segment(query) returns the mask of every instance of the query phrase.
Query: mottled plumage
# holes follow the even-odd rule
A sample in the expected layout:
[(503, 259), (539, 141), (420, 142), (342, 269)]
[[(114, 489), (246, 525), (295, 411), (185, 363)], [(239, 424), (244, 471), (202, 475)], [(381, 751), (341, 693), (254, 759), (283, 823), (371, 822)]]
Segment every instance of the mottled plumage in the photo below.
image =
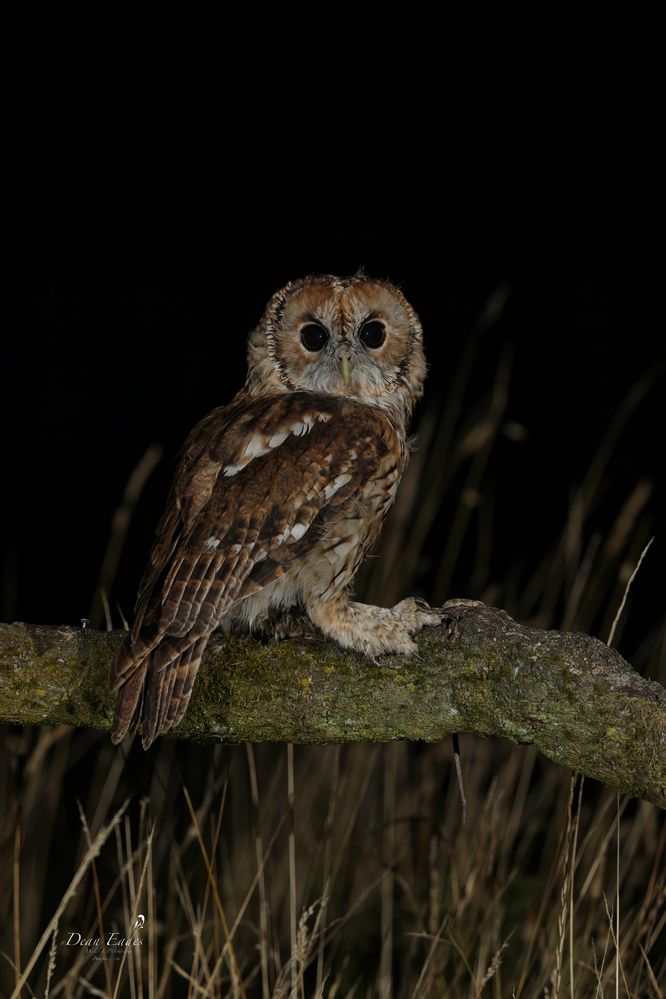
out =
[(230, 404), (212, 411), (192, 432), (186, 442), (140, 590), (133, 627), (114, 665), (113, 688), (119, 690), (113, 733), (116, 743), (141, 719), (144, 747), (183, 717), (208, 638), (215, 628), (262, 627), (285, 633), (274, 624), (276, 613), (299, 607), (319, 629), (345, 646), (372, 656), (386, 652), (410, 653), (416, 648), (410, 636), (439, 617), (411, 598), (389, 610), (351, 602), (346, 592), (361, 562), (376, 539), (407, 461), (406, 424), (425, 376), (421, 326), (415, 313), (395, 286), (359, 275), (347, 279), (311, 276), (292, 283), (274, 295), (249, 341), (247, 383)]

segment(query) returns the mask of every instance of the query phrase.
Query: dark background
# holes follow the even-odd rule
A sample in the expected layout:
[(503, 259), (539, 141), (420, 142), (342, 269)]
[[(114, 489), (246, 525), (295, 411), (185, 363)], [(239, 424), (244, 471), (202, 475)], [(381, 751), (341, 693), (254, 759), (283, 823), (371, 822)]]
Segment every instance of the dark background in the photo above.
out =
[[(560, 557), (550, 607), (545, 566), (564, 533), (576, 493), (604, 441), (609, 443), (594, 504), (582, 528), (581, 550), (611, 536), (627, 498), (643, 480), (650, 494), (617, 557), (596, 561), (598, 604), (577, 625), (605, 639), (628, 574), (649, 534), (657, 538), (633, 587), (617, 646), (638, 668), (663, 679), (664, 617), (664, 269), (663, 42), (656, 7), (579, 4), (555, 14), (444, 5), (440, 27), (385, 8), (360, 15), (358, 5), (281, 10), (274, 24), (265, 13), (221, 4), (177, 14), (156, 5), (91, 18), (90, 5), (67, 5), (70, 23), (35, 7), (8, 21), (2, 110), (5, 177), (0, 196), (6, 244), (0, 349), (0, 620), (76, 625), (89, 616), (114, 515), (129, 477), (149, 445), (159, 442), (164, 454), (138, 499), (111, 594), (114, 627), (128, 617), (181, 443), (198, 418), (233, 395), (245, 378), (245, 340), (270, 295), (288, 280), (309, 272), (350, 273), (360, 267), (399, 283), (423, 319), (430, 373), (417, 421), (459, 390), (466, 356), (472, 364), (453, 448), (482, 420), (497, 372), (511, 359), (505, 422), (481, 475), (481, 494), (445, 592), (430, 593), (474, 455), (455, 478), (428, 535), (419, 587), (434, 601), (450, 596), (489, 597), (536, 625), (575, 627), (562, 612), (572, 587)], [(8, 729), (5, 851), (12, 849), (14, 813), (24, 821), (22, 929), (30, 949), (65, 889), (81, 833), (75, 798), (99, 821), (114, 794), (118, 758), (105, 733), (56, 731), (52, 759), (39, 754), (49, 732)], [(243, 752), (161, 740), (148, 755), (135, 744), (118, 785), (118, 800), (150, 795), (162, 861), (188, 821), (179, 786), (189, 782), (194, 802), (226, 766), (238, 777), (230, 806), (235, 832), (224, 829), (232, 858), (244, 857), (250, 810)], [(462, 739), (474, 851), (487, 862), (486, 807), (496, 776), (509, 803), (521, 770), (500, 769), (527, 751), (470, 737)], [(507, 847), (506, 869), (532, 876), (564, 813), (566, 774), (533, 757), (527, 811), (540, 823), (517, 862)], [(461, 844), (447, 746), (410, 746), (396, 787), (408, 797), (413, 777), (434, 828), (447, 801), (453, 841)], [(631, 802), (622, 844), (630, 843), (622, 912), (644, 898), (657, 837), (641, 805)], [(312, 802), (322, 799), (330, 750), (298, 749), (299, 865), (307, 865), (307, 835), (325, 825)], [(355, 878), (382, 823), (382, 773), (374, 770), (367, 807), (344, 868)], [(282, 800), (266, 808), (267, 786), (279, 771), (276, 747), (257, 748), (264, 822), (282, 814)], [(492, 517), (490, 565), (479, 583), (477, 541), (484, 531), (479, 509)], [(343, 771), (364, 774), (373, 746), (343, 750)], [(478, 321), (493, 294), (507, 300), (495, 323), (479, 333)], [(535, 573), (545, 613), (518, 599)], [(587, 781), (590, 826), (600, 790)], [(495, 896), (478, 890), (479, 921)], [(402, 797), (396, 815), (411, 814), (416, 798)], [(414, 838), (415, 854), (426, 864), (425, 839)], [(173, 880), (164, 866), (157, 882), (170, 892)]]
[[(128, 616), (180, 443), (198, 418), (230, 397), (243, 382), (245, 339), (273, 290), (306, 272), (352, 273), (358, 266), (398, 282), (422, 316), (431, 371), (427, 399), (451, 392), (467, 338), (493, 289), (507, 288), (507, 307), (481, 344), (474, 377), (487, 388), (504, 349), (514, 352), (507, 418), (527, 428), (522, 444), (503, 444), (489, 472), (497, 498), (496, 572), (543, 549), (561, 532), (572, 489), (582, 478), (601, 437), (637, 379), (658, 371), (664, 352), (663, 117), (659, 106), (661, 50), (656, 19), (644, 8), (577, 9), (574, 17), (447, 9), (443, 30), (384, 11), (363, 24), (343, 10), (327, 18), (285, 13), (276, 27), (239, 10), (203, 10), (194, 25), (156, 8), (136, 13), (131, 24), (59, 24), (37, 15), (7, 35), (17, 66), (4, 97), (9, 143), (10, 182), (4, 189), (10, 243), (0, 405), (4, 485), (0, 496), (1, 618), (75, 624), (89, 613), (112, 518), (129, 475), (150, 442), (160, 442), (166, 452), (139, 501), (112, 597)], [(640, 581), (640, 605), (654, 616), (663, 605), (663, 378), (656, 383), (623, 431), (609, 467), (609, 501), (593, 527), (603, 533), (639, 478), (656, 483), (647, 509), (658, 538)], [(457, 595), (471, 595), (463, 563), (454, 582)]]

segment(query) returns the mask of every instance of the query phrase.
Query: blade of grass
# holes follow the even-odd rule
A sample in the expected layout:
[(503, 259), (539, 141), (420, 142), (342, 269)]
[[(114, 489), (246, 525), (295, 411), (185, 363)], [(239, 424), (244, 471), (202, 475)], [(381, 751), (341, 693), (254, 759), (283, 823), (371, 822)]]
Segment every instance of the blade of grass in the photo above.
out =
[(297, 989), (298, 983), (296, 953), (297, 932), (296, 917), (296, 861), (295, 838), (294, 781), (294, 762), (293, 743), (287, 743), (287, 773), (288, 795), (289, 825), (288, 850), (289, 856), (289, 902), (291, 951), (290, 955), (291, 981), (291, 988), (290, 999), (297, 999)]
[(378, 984), (379, 994), (386, 999), (391, 999), (393, 992), (393, 979), (392, 972), (393, 950), (394, 887), (393, 868), (395, 848), (396, 788), (396, 758), (397, 744), (390, 744), (384, 747), (383, 788), (382, 857), (383, 876), (381, 885), (380, 930), (381, 945)]
[[(149, 831), (146, 844), (146, 856), (142, 867), (138, 885), (134, 897), (134, 902), (130, 911), (128, 922), (128, 932), (132, 932), (137, 916), (139, 910), (140, 898), (146, 874), (148, 863), (148, 858), (152, 850), (152, 844), (156, 826), (154, 823)], [(117, 999), (119, 989), (125, 962), (127, 958), (129, 948), (124, 947), (113, 995), (113, 999)], [(129, 854), (129, 870), (133, 877), (132, 866), (132, 858)], [(128, 850), (132, 847), (128, 841)]]
[(574, 938), (575, 878), (578, 836), (582, 803), (582, 795), (584, 783), (584, 775), (580, 775), (577, 804), (575, 815), (570, 876), (569, 907), (569, 964), (570, 996), (575, 998), (574, 951)]
[(49, 922), (31, 956), (12, 994), (11, 999), (18, 999), (21, 989), (25, 984), (31, 971), (36, 963), (67, 905), (75, 893), (93, 859), (97, 857), (109, 836), (115, 829), (125, 812), (129, 802), (125, 801), (121, 807), (115, 814), (108, 826), (102, 829), (88, 849)]
[(234, 986), (245, 999), (245, 994), (240, 976), (236, 955), (229, 933), (229, 928), (220, 897), (217, 884), (203, 840), (200, 829), (187, 787), (183, 783), (183, 791), (196, 835), (199, 846), (207, 871), (217, 909), (219, 914), (225, 936), (225, 950), (229, 957), (229, 967)]
[(326, 922), (330, 890), (331, 853), (332, 845), (332, 831), (338, 792), (338, 787), (340, 768), (340, 745), (335, 745), (333, 752), (333, 764), (328, 806), (324, 830), (324, 865), (323, 869), (322, 918), (322, 926), (319, 938), (316, 987), (323, 990)]
[(104, 599), (102, 594), (108, 595), (111, 591), (124, 546), (130, 523), (137, 503), (146, 483), (162, 456), (163, 450), (159, 444), (151, 444), (146, 450), (132, 472), (127, 482), (120, 504), (113, 515), (110, 532), (100, 574), (91, 605), (89, 616), (92, 627), (99, 627), (104, 609), (107, 616), (107, 628), (110, 621), (110, 612), (107, 606), (103, 608)]
[(627, 582), (621, 603), (615, 616), (607, 642), (609, 646), (613, 645), (615, 634), (624, 609), (629, 591), (634, 580), (648, 551), (654, 540), (654, 536), (649, 541), (644, 548), (632, 573)]
[[(91, 864), (93, 877), (93, 882), (99, 932), (99, 936), (103, 949), (105, 938), (100, 888), (96, 862), (93, 860)], [(92, 843), (92, 839), (82, 806), (78, 799), (76, 800), (80, 819), (89, 849)], [(107, 960), (103, 960), (104, 971), (107, 990), (107, 994), (112, 994), (112, 985), (110, 971)]]
[(21, 965), (20, 904), (20, 865), (21, 843), (21, 827), (18, 816), (15, 827), (13, 858), (13, 922), (14, 944), (14, 961), (15, 983), (17, 987), (21, 976)]
[(261, 872), (258, 885), (259, 899), (259, 915), (260, 937), (259, 941), (262, 990), (262, 999), (270, 999), (270, 983), (268, 965), (268, 924), (269, 912), (266, 893), (266, 885), (263, 867), (263, 845), (260, 828), (258, 785), (254, 750), (251, 743), (245, 744), (250, 782), (250, 788), (253, 812), (253, 819), (255, 847), (257, 870)]

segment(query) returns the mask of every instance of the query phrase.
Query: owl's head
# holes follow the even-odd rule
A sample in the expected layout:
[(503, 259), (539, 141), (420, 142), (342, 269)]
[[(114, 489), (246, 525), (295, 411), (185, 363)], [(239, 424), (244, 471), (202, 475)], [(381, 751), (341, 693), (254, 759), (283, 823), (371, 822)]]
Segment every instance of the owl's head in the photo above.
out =
[(284, 391), (309, 391), (344, 396), (383, 407), (404, 419), (410, 414), (416, 400), (421, 396), (426, 369), (419, 318), (397, 287), (359, 274), (346, 279), (328, 275), (306, 277), (290, 283), (272, 297), (261, 320), (249, 337), (247, 390), (253, 395)]

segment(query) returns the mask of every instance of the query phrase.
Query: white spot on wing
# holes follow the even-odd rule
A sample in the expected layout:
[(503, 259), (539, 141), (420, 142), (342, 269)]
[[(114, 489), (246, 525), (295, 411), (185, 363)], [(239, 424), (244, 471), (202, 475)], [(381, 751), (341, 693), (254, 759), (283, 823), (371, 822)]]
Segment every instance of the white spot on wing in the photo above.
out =
[(297, 541), (301, 539), (306, 532), (307, 528), (304, 524), (300, 523), (296, 523), (292, 528), (290, 533), (293, 539)]
[[(245, 464), (254, 458), (259, 457), (268, 452), (271, 447), (277, 445), (271, 444), (272, 438), (267, 441), (264, 435), (254, 434), (247, 443), (243, 451), (243, 457), (246, 459)], [(279, 435), (275, 435), (277, 438)]]
[(220, 545), (220, 539), (213, 536), (208, 538), (206, 543), (208, 548), (215, 549)]
[[(245, 446), (238, 461), (225, 466), (222, 474), (227, 477), (232, 477), (248, 465), (253, 459), (263, 456), (273, 449), (280, 446), (290, 435), (303, 436), (310, 432), (315, 421), (315, 417), (307, 416), (291, 425), (288, 429), (274, 433), (269, 439), (260, 434), (253, 434)], [(330, 415), (325, 413), (317, 413), (316, 420), (326, 422), (330, 419)]]
[(338, 476), (330, 483), (325, 487), (324, 496), (327, 501), (340, 489), (350, 481), (352, 477), (351, 474), (346, 473)]
[(296, 423), (292, 426), (291, 431), (295, 436), (305, 436), (311, 429), (313, 424), (311, 419), (306, 417), (303, 420)]

